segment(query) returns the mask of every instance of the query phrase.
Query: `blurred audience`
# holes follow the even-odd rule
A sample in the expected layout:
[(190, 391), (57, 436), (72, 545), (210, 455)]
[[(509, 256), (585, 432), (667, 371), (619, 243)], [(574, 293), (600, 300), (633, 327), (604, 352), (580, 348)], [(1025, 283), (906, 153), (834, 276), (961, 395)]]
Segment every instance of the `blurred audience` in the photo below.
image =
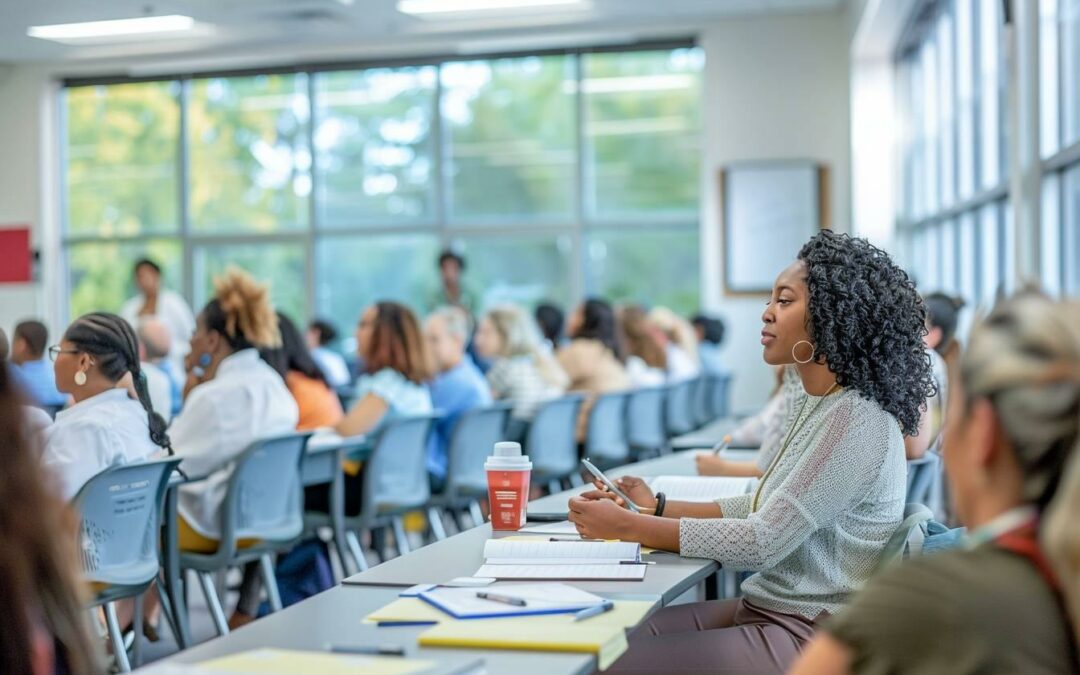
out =
[(585, 439), (590, 412), (596, 397), (601, 394), (628, 389), (631, 385), (631, 381), (620, 359), (621, 352), (618, 341), (618, 331), (615, 312), (609, 303), (601, 299), (591, 298), (579, 305), (570, 316), (567, 322), (567, 332), (571, 341), (556, 353), (557, 360), (569, 379), (568, 388), (572, 391), (587, 394), (580, 411), (576, 432), (579, 442)]
[(338, 333), (332, 324), (324, 320), (315, 320), (309, 324), (305, 338), (309, 351), (329, 385), (334, 388), (348, 386), (352, 381), (352, 375), (344, 357), (330, 346), (337, 341)]
[(626, 370), (632, 387), (651, 387), (662, 386), (666, 382), (667, 358), (664, 343), (658, 335), (658, 329), (650, 322), (644, 309), (638, 305), (630, 305), (623, 308), (619, 315), (619, 324), (622, 334), (622, 342), (626, 352)]
[(718, 318), (697, 314), (691, 319), (698, 345), (698, 352), (701, 368), (704, 373), (710, 375), (726, 375), (729, 371), (724, 366), (720, 352), (725, 333), (725, 326), (722, 320)]
[(119, 314), (135, 328), (140, 321), (148, 317), (155, 317), (165, 324), (171, 338), (171, 347), (167, 351), (177, 370), (183, 368), (183, 360), (189, 349), (188, 341), (195, 329), (195, 321), (192, 311), (186, 301), (181, 295), (162, 286), (162, 269), (155, 261), (145, 258), (136, 262), (133, 269), (134, 280), (140, 294), (125, 302)]
[(52, 366), (45, 358), (48, 336), (48, 330), (42, 322), (33, 320), (19, 322), (15, 328), (11, 342), (10, 361), (11, 374), (17, 386), (22, 389), (32, 404), (40, 407), (56, 409), (66, 404), (67, 396), (58, 389)]
[(658, 338), (663, 342), (667, 361), (668, 382), (677, 382), (695, 378), (700, 374), (701, 370), (698, 354), (697, 340), (693, 327), (688, 322), (668, 308), (656, 307), (649, 314), (650, 322), (656, 327)]
[(171, 407), (167, 409), (163, 408), (155, 403), (155, 409), (169, 420), (178, 413), (182, 405), (184, 374), (176, 368), (175, 362), (168, 357), (172, 342), (167, 325), (153, 317), (145, 317), (139, 322), (136, 330), (142, 350), (142, 356), (149, 378), (152, 371), (160, 372), (167, 378), (170, 394)]
[(552, 353), (562, 345), (564, 340), (563, 331), (565, 319), (563, 311), (557, 306), (551, 303), (544, 302), (539, 304), (534, 311), (534, 316), (541, 332), (546, 346)]

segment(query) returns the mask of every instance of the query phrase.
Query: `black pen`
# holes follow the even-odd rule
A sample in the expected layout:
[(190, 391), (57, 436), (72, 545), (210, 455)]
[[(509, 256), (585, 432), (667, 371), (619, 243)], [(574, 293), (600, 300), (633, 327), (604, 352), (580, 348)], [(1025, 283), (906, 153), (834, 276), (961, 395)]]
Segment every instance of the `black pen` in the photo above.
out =
[(480, 591), (476, 593), (476, 597), (482, 599), (506, 604), (519, 607), (523, 607), (527, 605), (526, 601), (524, 599)]
[(400, 646), (352, 646), (330, 645), (328, 650), (334, 653), (359, 655), (404, 657), (406, 654), (405, 648)]
[(598, 539), (572, 538), (568, 537), (550, 537), (548, 541), (551, 542), (583, 542), (598, 543), (602, 543), (606, 540)]

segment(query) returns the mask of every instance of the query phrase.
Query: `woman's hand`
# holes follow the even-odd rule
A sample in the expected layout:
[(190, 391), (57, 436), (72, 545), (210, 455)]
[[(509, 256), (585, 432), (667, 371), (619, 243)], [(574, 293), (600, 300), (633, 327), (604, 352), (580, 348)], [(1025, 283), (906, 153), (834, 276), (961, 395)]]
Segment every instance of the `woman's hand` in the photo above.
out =
[(588, 499), (583, 497), (572, 498), (569, 503), (569, 520), (574, 523), (578, 532), (583, 538), (608, 540), (615, 539), (634, 541), (633, 526), (637, 516), (616, 504), (613, 498), (602, 498)]
[[(625, 476), (614, 480), (615, 485), (633, 502), (640, 507), (655, 510), (657, 500), (645, 480), (630, 476)], [(599, 482), (594, 483), (599, 490), (607, 491), (606, 486)], [(625, 506), (622, 499), (612, 496), (620, 506)]]
[(695, 462), (698, 475), (705, 476), (725, 476), (730, 475), (729, 461), (725, 459), (710, 452), (711, 453), (699, 453), (695, 458)]

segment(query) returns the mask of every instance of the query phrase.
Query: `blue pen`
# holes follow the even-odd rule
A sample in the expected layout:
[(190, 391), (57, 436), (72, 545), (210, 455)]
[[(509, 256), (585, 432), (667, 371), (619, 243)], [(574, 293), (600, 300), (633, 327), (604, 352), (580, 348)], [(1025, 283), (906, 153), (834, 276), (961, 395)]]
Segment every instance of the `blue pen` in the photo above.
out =
[(585, 609), (575, 613), (574, 618), (575, 622), (590, 618), (610, 611), (614, 608), (614, 604), (611, 600), (606, 600), (602, 603)]

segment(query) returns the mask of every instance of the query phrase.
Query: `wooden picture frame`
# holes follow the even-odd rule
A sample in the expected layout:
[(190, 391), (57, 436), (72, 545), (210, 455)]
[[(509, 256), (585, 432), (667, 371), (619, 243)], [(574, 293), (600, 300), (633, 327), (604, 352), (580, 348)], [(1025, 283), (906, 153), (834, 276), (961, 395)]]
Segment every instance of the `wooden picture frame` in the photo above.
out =
[(719, 169), (718, 179), (724, 294), (730, 297), (757, 297), (770, 293), (775, 276), (794, 260), (799, 248), (819, 230), (831, 228), (829, 205), (829, 172), (827, 167), (810, 160), (765, 160), (733, 163)]

